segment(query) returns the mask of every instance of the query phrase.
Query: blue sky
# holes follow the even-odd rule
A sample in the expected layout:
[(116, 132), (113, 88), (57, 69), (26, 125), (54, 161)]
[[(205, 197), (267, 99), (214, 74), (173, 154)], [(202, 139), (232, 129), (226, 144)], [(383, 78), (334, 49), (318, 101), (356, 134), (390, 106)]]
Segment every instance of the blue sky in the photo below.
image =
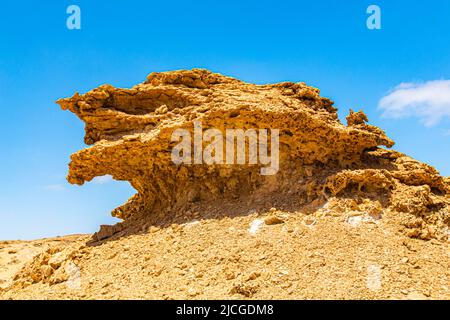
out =
[[(450, 2), (446, 0), (414, 1), (396, 0), (300, 1), (148, 1), (59, 0), (40, 3), (36, 1), (2, 1), (0, 9), (0, 106), (2, 113), (2, 130), (0, 166), (2, 181), (0, 185), (0, 239), (25, 239), (96, 231), (99, 224), (115, 223), (109, 212), (129, 198), (134, 192), (126, 182), (97, 181), (80, 187), (68, 185), (65, 179), (70, 154), (83, 148), (83, 124), (71, 113), (61, 111), (54, 101), (72, 95), (75, 91), (84, 92), (105, 83), (126, 87), (142, 82), (149, 72), (200, 67), (256, 83), (267, 83), (283, 81), (303, 81), (321, 89), (323, 95), (334, 100), (342, 119), (350, 108), (361, 109), (368, 114), (370, 122), (383, 128), (397, 143), (394, 148), (433, 165), (445, 175), (450, 175), (450, 155), (449, 86), (444, 80), (450, 79)], [(371, 3), (381, 7), (382, 30), (368, 30), (366, 26), (366, 9)], [(76, 3), (81, 9), (81, 30), (67, 30), (66, 25), (66, 7)], [(425, 120), (430, 106), (439, 114), (438, 121), (431, 124)], [(427, 91), (437, 79), (439, 97)], [(380, 100), (387, 95), (389, 100), (384, 110), (377, 108)], [(401, 105), (400, 113), (391, 111)]]

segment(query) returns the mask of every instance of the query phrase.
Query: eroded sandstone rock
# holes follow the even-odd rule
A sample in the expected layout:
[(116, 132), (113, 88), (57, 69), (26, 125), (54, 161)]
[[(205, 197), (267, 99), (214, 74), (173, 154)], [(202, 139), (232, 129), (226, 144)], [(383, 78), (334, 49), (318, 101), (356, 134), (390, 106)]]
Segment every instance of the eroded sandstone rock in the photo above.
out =
[[(314, 211), (332, 197), (338, 201), (352, 200), (359, 205), (371, 201), (376, 203), (377, 213), (369, 213), (381, 218), (381, 209), (397, 212), (406, 230), (415, 230), (409, 235), (421, 238), (444, 238), (450, 222), (449, 207), (449, 180), (444, 178), (433, 168), (395, 151), (387, 150), (395, 143), (380, 129), (365, 122), (369, 121), (363, 112), (350, 112), (346, 126), (340, 123), (332, 101), (319, 95), (319, 90), (302, 83), (289, 82), (264, 85), (255, 85), (204, 70), (194, 69), (150, 74), (145, 82), (128, 89), (120, 89), (106, 84), (83, 95), (76, 93), (73, 97), (57, 100), (62, 109), (71, 111), (85, 123), (85, 142), (91, 146), (72, 155), (69, 167), (68, 182), (81, 185), (95, 177), (110, 174), (117, 180), (129, 181), (138, 192), (124, 204), (112, 212), (113, 216), (126, 220), (119, 229), (104, 230), (97, 234), (98, 240), (125, 230), (163, 222), (194, 212), (205, 212), (217, 216), (229, 214), (226, 203), (237, 202), (242, 205), (242, 211), (260, 206), (271, 207), (275, 202), (288, 209)], [(193, 121), (201, 121), (203, 128), (230, 129), (280, 129), (280, 170), (275, 176), (262, 176), (259, 165), (177, 165), (171, 161), (172, 140), (171, 135), (175, 129), (183, 128), (193, 132)]]

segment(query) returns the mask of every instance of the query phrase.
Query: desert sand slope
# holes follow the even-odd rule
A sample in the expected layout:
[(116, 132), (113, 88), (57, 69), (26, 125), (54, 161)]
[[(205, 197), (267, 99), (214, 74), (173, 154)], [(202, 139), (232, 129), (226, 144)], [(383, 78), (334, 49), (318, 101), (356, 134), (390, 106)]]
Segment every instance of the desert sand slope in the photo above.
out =
[[(274, 211), (248, 214), (220, 219), (206, 219), (164, 227), (152, 227), (149, 233), (136, 234), (104, 242), (99, 245), (87, 245), (84, 237), (64, 245), (52, 243), (51, 248), (33, 264), (25, 268), (14, 285), (0, 295), (1, 299), (206, 299), (217, 298), (246, 299), (372, 299), (376, 298), (389, 299), (450, 299), (450, 244), (446, 242), (412, 239), (400, 233), (388, 214), (382, 219), (375, 221), (356, 211), (350, 214), (334, 214), (325, 210), (312, 215)], [(60, 268), (67, 270), (69, 265), (76, 266), (78, 271), (69, 270), (69, 275), (62, 275)], [(8, 244), (3, 251), (13, 248), (15, 244)]]
[(70, 236), (44, 239), (32, 241), (0, 241), (0, 288), (6, 288), (12, 284), (13, 279), (17, 272), (18, 272), (37, 255), (47, 250), (51, 247), (57, 245), (65, 245), (86, 236), (78, 235), (72, 235)]

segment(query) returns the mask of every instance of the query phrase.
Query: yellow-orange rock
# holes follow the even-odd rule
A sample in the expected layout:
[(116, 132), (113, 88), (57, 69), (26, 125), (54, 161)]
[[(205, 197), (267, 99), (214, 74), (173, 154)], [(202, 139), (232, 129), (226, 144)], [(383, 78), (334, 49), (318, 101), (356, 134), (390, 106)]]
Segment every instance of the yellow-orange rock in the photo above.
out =
[[(382, 205), (383, 210), (398, 212), (407, 232), (416, 237), (425, 238), (444, 238), (450, 224), (449, 205), (449, 183), (435, 169), (400, 153), (379, 147), (392, 147), (394, 143), (381, 129), (366, 123), (368, 119), (363, 112), (349, 112), (347, 127), (340, 122), (332, 101), (319, 95), (319, 90), (302, 83), (289, 82), (264, 85), (255, 85), (205, 70), (195, 69), (150, 74), (145, 82), (128, 89), (119, 89), (106, 84), (87, 93), (57, 101), (61, 108), (75, 113), (85, 124), (85, 142), (91, 146), (72, 155), (69, 169), (68, 182), (81, 185), (95, 177), (110, 174), (117, 180), (128, 181), (138, 191), (128, 202), (113, 211), (113, 215), (126, 221), (112, 233), (164, 222), (169, 222), (181, 216), (189, 216), (193, 212), (218, 216), (228, 214), (227, 203), (240, 203), (243, 211), (262, 207), (269, 208), (275, 204), (278, 208), (310, 211), (318, 208), (332, 198), (337, 202), (352, 199), (357, 203), (372, 201)], [(261, 176), (258, 165), (176, 165), (171, 160), (171, 134), (175, 129), (184, 128), (193, 131), (193, 120), (201, 121), (203, 128), (232, 129), (280, 129), (280, 171), (274, 176)]]

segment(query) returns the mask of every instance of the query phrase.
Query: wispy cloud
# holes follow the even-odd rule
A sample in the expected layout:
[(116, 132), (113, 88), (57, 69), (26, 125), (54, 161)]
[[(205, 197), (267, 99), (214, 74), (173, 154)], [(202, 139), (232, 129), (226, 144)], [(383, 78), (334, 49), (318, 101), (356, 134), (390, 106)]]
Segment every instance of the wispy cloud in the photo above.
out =
[[(50, 184), (42, 186), (43, 189), (50, 191), (64, 191), (69, 190), (66, 184), (60, 183), (56, 183), (54, 184)], [(103, 175), (105, 176), (95, 177), (92, 181), (92, 183), (97, 184), (105, 184), (114, 181), (113, 177), (110, 175)]]
[(92, 181), (92, 183), (99, 184), (103, 184), (108, 183), (114, 181), (113, 177), (110, 175), (103, 175), (105, 176), (95, 177)]
[(389, 118), (400, 118), (412, 116), (418, 117), (426, 126), (432, 126), (437, 124), (445, 117), (450, 117), (450, 80), (435, 80), (422, 83), (402, 83), (396, 87), (379, 101), (378, 108), (383, 110), (383, 116)]

